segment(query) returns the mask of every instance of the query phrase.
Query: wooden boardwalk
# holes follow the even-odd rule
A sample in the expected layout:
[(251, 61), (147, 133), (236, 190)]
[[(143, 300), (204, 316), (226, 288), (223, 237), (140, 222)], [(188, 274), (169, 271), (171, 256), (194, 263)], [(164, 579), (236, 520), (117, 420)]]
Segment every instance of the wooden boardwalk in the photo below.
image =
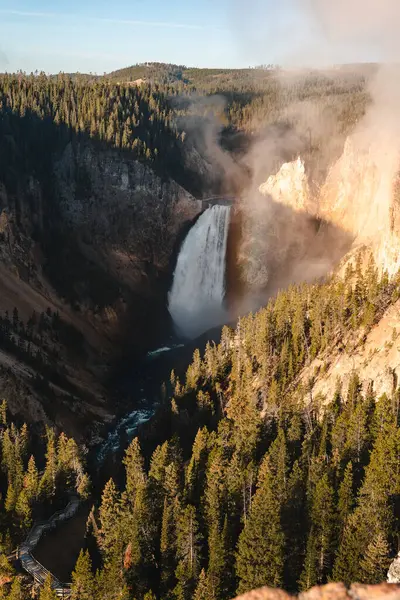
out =
[(25, 540), (19, 547), (17, 551), (17, 557), (19, 558), (22, 568), (30, 574), (34, 578), (36, 582), (42, 585), (50, 573), (52, 581), (52, 585), (58, 597), (67, 599), (70, 595), (70, 584), (62, 583), (52, 574), (38, 561), (34, 557), (32, 553), (34, 549), (37, 545), (43, 534), (55, 528), (58, 524), (67, 520), (76, 514), (81, 501), (78, 496), (72, 496), (70, 501), (64, 509), (52, 515), (48, 520), (35, 522)]

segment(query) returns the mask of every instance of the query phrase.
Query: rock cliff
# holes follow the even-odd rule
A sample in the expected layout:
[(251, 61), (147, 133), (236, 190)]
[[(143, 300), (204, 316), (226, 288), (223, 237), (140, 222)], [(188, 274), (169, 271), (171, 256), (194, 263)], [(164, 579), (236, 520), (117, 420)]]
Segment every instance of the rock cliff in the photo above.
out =
[[(304, 162), (299, 158), (291, 163), (284, 163), (278, 173), (259, 186), (260, 193), (287, 207), (322, 219), (352, 236), (354, 246), (366, 245), (372, 249), (378, 265), (392, 275), (396, 273), (400, 266), (400, 233), (398, 179), (399, 158), (397, 153), (383, 143), (365, 144), (362, 136), (358, 134), (347, 139), (341, 157), (332, 165), (322, 186), (309, 186)], [(317, 190), (311, 194), (310, 188)]]
[[(383, 583), (378, 585), (371, 585), (353, 584), (347, 589), (342, 583), (331, 583), (323, 586), (315, 587), (304, 593), (302, 593), (298, 596), (299, 600), (400, 600), (400, 585), (391, 585)], [(281, 590), (265, 587), (258, 590), (255, 590), (236, 598), (236, 600), (289, 600), (295, 598)]]
[(389, 584), (400, 584), (400, 552), (399, 552), (397, 557), (394, 559), (389, 568), (387, 580)]
[[(360, 248), (366, 248), (372, 251), (377, 265), (381, 271), (386, 270), (390, 276), (394, 276), (400, 268), (400, 233), (398, 181), (396, 177), (398, 166), (397, 154), (381, 144), (364, 144), (363, 137), (359, 134), (347, 139), (341, 156), (329, 169), (324, 183), (319, 189), (309, 184), (304, 163), (300, 158), (291, 163), (283, 164), (277, 174), (268, 178), (259, 188), (261, 194), (269, 197), (274, 205), (282, 206), (281, 212), (286, 212), (290, 208), (293, 214), (313, 217), (333, 226), (332, 235), (325, 247), (332, 253), (340, 248), (343, 234), (348, 235), (351, 247), (342, 253), (343, 258), (339, 266), (344, 274), (346, 264), (353, 262)], [(369, 331), (361, 330), (348, 336), (348, 340), (342, 340), (323, 357), (313, 361), (304, 371), (302, 377), (303, 382), (314, 380), (313, 396), (320, 394), (329, 399), (338, 377), (346, 385), (355, 369), (366, 388), (373, 380), (377, 397), (384, 393), (391, 395), (398, 384), (400, 359), (400, 348), (398, 339), (400, 328), (400, 305), (397, 301), (388, 308)], [(311, 265), (306, 259), (300, 267), (303, 281), (307, 276)], [(298, 218), (292, 222), (293, 238), (299, 235)], [(310, 236), (308, 245), (313, 246), (316, 241)], [(316, 193), (311, 193), (309, 189), (317, 189)]]
[[(160, 307), (167, 290), (169, 273), (177, 242), (185, 229), (202, 209), (202, 204), (170, 177), (162, 176), (148, 166), (116, 150), (98, 147), (93, 143), (76, 140), (67, 144), (61, 151), (50, 153), (43, 173), (28, 168), (16, 177), (17, 185), (7, 180), (0, 182), (0, 282), (2, 286), (0, 316), (7, 320), (16, 308), (23, 332), (21, 340), (17, 331), (9, 350), (0, 352), (0, 367), (5, 369), (4, 376), (23, 382), (24, 402), (19, 401), (16, 394), (9, 394), (10, 411), (21, 413), (26, 420), (55, 422), (77, 437), (77, 422), (107, 420), (106, 391), (102, 384), (108, 366), (127, 338), (139, 340), (146, 337), (139, 328), (146, 328), (151, 337), (151, 323)], [(35, 390), (31, 383), (44, 374), (35, 364), (34, 357), (40, 355), (53, 371), (44, 377), (50, 381), (51, 393)], [(26, 326), (34, 313), (49, 322), (37, 340), (29, 340)], [(55, 313), (68, 330), (69, 340), (62, 339), (50, 327)], [(76, 350), (68, 347), (69, 342), (79, 345), (79, 358)], [(22, 355), (29, 347), (29, 365)]]

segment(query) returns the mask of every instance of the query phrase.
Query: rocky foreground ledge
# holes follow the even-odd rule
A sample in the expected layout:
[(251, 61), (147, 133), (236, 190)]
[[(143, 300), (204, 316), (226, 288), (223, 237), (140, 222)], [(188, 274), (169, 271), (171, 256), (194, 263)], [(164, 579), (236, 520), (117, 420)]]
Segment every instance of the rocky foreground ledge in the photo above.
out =
[[(348, 589), (343, 583), (332, 583), (322, 586), (317, 586), (299, 595), (297, 600), (400, 600), (400, 584), (392, 584), (384, 583), (376, 585), (352, 584)], [(264, 587), (257, 590), (252, 591), (238, 597), (234, 600), (294, 600), (295, 597), (288, 594), (282, 590)]]

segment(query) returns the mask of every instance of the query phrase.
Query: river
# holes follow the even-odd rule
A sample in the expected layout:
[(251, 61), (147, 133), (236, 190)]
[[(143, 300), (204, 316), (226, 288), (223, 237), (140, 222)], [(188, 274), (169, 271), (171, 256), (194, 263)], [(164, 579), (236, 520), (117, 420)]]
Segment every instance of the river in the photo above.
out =
[(119, 482), (123, 479), (122, 456), (129, 443), (136, 435), (140, 426), (150, 420), (162, 400), (161, 390), (163, 382), (169, 382), (172, 368), (182, 379), (192, 356), (195, 348), (204, 348), (207, 341), (211, 339), (219, 340), (220, 328), (208, 332), (197, 340), (183, 343), (176, 339), (151, 351), (141, 360), (136, 362), (129, 373), (123, 376), (117, 389), (132, 408), (112, 426), (103, 442), (91, 450), (88, 462), (89, 471), (93, 484), (93, 492), (90, 503), (83, 505), (76, 515), (43, 537), (34, 552), (35, 557), (60, 580), (69, 581), (81, 547), (85, 547), (86, 522), (92, 503), (98, 502), (105, 483), (111, 476)]

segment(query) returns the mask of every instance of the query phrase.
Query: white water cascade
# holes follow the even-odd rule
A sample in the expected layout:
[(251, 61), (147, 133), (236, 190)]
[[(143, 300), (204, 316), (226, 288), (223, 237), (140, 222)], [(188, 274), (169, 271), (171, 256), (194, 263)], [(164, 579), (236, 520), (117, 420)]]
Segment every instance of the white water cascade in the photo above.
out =
[(174, 274), (172, 287), (169, 294), (169, 310), (178, 331), (186, 337), (193, 338), (210, 328), (222, 324), (227, 316), (224, 308), (225, 286), (225, 274), (226, 254), (230, 212), (230, 206), (214, 205), (203, 213), (189, 232), (180, 250)]

